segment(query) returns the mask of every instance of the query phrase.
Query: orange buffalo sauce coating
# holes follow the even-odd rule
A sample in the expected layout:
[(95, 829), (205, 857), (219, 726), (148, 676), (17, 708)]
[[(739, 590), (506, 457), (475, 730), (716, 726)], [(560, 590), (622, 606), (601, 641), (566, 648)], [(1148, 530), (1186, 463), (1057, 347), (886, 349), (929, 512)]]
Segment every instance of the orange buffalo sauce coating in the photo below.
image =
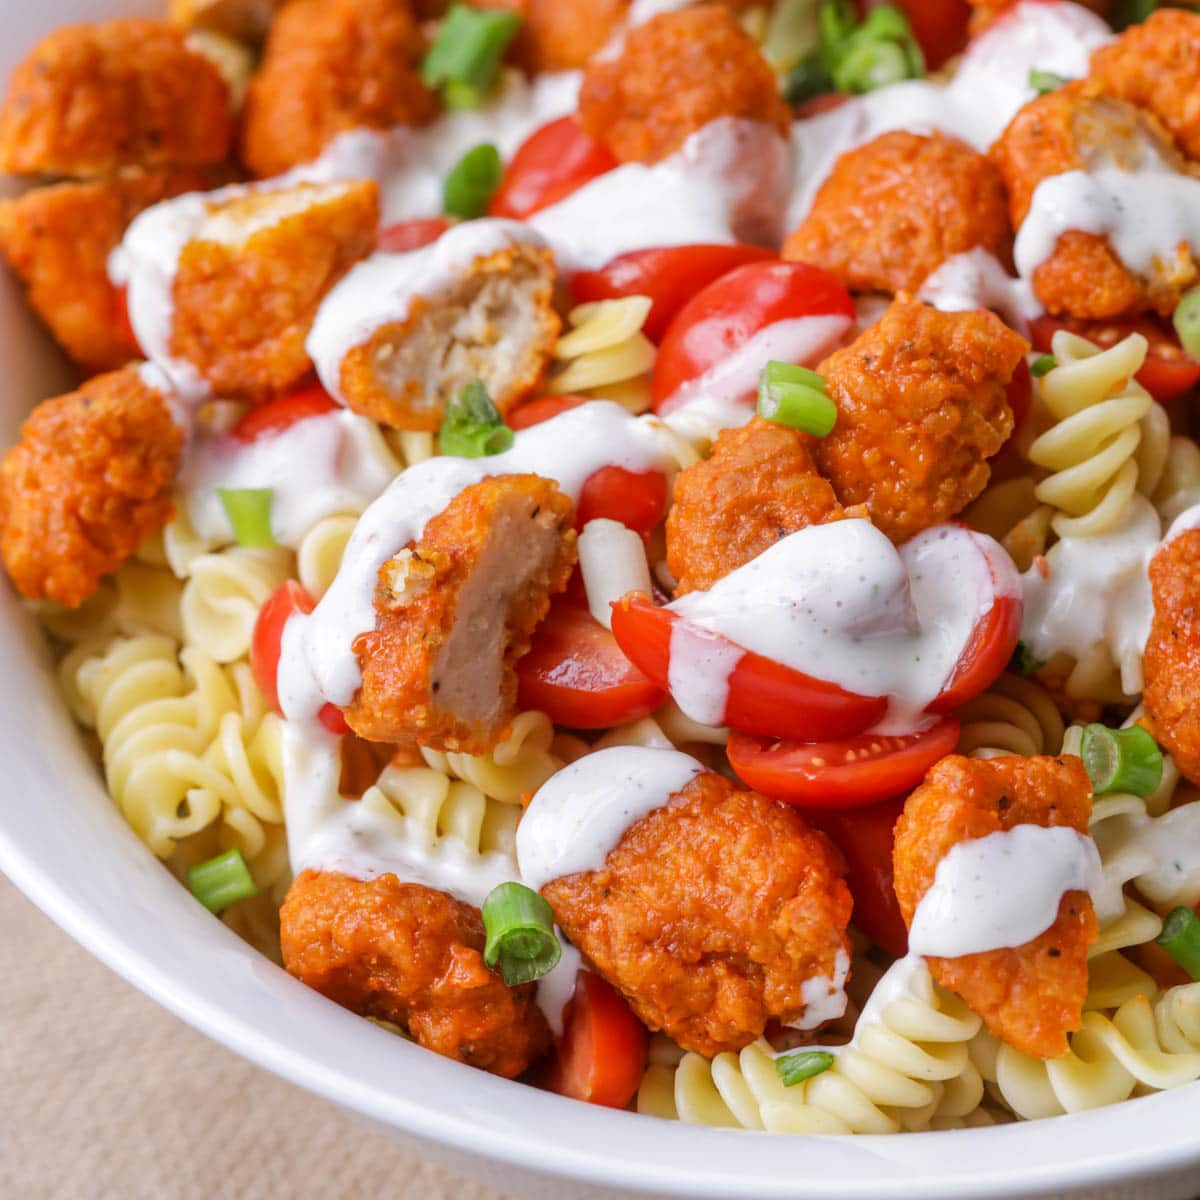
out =
[(160, 393), (142, 382), (137, 370), (131, 367), (89, 380), (77, 391), (42, 402), (25, 422), (20, 443), (7, 451), (0, 465), (0, 553), (13, 583), (22, 595), (76, 607), (96, 591), (103, 576), (119, 568), (148, 537), (164, 527), (172, 512), (169, 490), (180, 459), (183, 437)]
[[(904, 919), (910, 926), (918, 904), (933, 883), (938, 865), (954, 845), (1027, 823), (1047, 827), (1065, 826), (1086, 834), (1091, 810), (1092, 785), (1078, 757), (1008, 757), (985, 760), (951, 756), (938, 763), (908, 800), (894, 832), (894, 886)], [(1076, 891), (1063, 895), (1055, 922), (1042, 934), (1022, 946), (948, 958), (928, 957), (929, 968), (940, 983), (959, 994), (995, 1035), (1024, 1053), (1054, 1059), (1067, 1051), (1067, 1034), (1080, 1026), (1087, 985), (1087, 947), (1096, 939), (1096, 919), (1088, 893)], [(1012, 878), (1012, 887), (1021, 888), (1020, 877)]]
[(391, 873), (366, 882), (338, 873), (304, 870), (291, 885), (280, 914), (283, 960), (290, 974), (353, 1012), (403, 1025), (421, 1045), (440, 1054), (508, 1078), (518, 1076), (550, 1046), (549, 1030), (534, 1000), (535, 984), (511, 988), (483, 963), (484, 930), (479, 910), (446, 894), (420, 885), (402, 883)]
[(823, 834), (811, 830), (797, 810), (744, 790), (708, 771), (696, 777), (667, 804), (634, 824), (608, 855), (603, 869), (556, 879), (542, 889), (565, 933), (606, 979), (623, 993), (637, 1015), (653, 1030), (663, 1030), (682, 1047), (706, 1055), (738, 1050), (762, 1034), (769, 1020), (796, 1020), (806, 1007), (801, 993), (806, 980), (835, 976), (839, 954), (850, 954), (846, 931), (852, 906), (840, 854)]

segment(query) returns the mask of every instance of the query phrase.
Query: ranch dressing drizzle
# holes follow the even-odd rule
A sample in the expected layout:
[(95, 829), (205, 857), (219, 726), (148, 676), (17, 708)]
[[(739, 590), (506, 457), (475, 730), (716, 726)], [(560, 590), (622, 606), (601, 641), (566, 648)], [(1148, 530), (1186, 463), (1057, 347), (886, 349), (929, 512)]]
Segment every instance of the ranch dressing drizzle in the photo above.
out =
[(918, 905), (910, 925), (909, 946), (912, 953), (929, 956), (953, 957), (1024, 945), (1048, 930), (1056, 920), (1062, 896), (1071, 891), (1097, 892), (1101, 885), (1101, 860), (1093, 839), (1071, 828), (1020, 824), (1013, 828), (955, 844), (937, 865), (934, 882)]
[(805, 1009), (797, 1019), (786, 1024), (788, 1028), (804, 1031), (813, 1029), (843, 1016), (847, 1008), (846, 982), (849, 976), (851, 962), (848, 954), (843, 950), (839, 949), (835, 958), (833, 977), (819, 976), (805, 980), (801, 986), (801, 997)]
[(318, 521), (330, 515), (361, 512), (384, 490), (401, 469), (375, 423), (350, 412), (342, 411), (307, 418), (280, 432), (264, 434), (247, 444), (228, 436), (199, 435), (189, 444), (178, 481), (192, 526), (203, 539), (214, 544), (231, 542), (233, 533), (217, 489), (271, 488), (270, 522), (275, 541), (295, 549)]
[(677, 751), (637, 747), (615, 747), (590, 753), (556, 773), (536, 792), (517, 829), (516, 848), (522, 882), (537, 891), (553, 880), (581, 872), (599, 870), (629, 828), (664, 805), (705, 769), (698, 761)]
[(1096, 837), (1102, 848), (1103, 886), (1095, 901), (1097, 917), (1102, 925), (1118, 919), (1126, 909), (1124, 886), (1131, 882), (1146, 899), (1161, 910), (1178, 905), (1192, 906), (1200, 901), (1200, 802), (1194, 801), (1182, 804), (1157, 817), (1148, 816), (1141, 804), (1121, 815), (1101, 817), (1099, 810), (1104, 805), (1127, 802), (1128, 798), (1106, 797), (1097, 801), (1097, 812), (1094, 817)]
[(1042, 307), (1027, 279), (1013, 279), (994, 256), (980, 246), (947, 259), (923, 282), (917, 296), (945, 313), (989, 309), (1001, 315), (1008, 324), (1020, 331), (1026, 330), (1031, 320), (1042, 313)]
[[(693, 592), (667, 606), (697, 628), (721, 635), (742, 648), (864, 696), (889, 696), (890, 709), (877, 733), (909, 733), (923, 726), (923, 710), (941, 692), (977, 622), (990, 611), (995, 595), (1007, 593), (1009, 582), (995, 584), (976, 535), (947, 525), (924, 532), (899, 550), (868, 521), (856, 519), (809, 527), (793, 533), (704, 592)], [(705, 725), (722, 724), (725, 692), (737, 657), (699, 655), (673, 633), (670, 661), (672, 695), (686, 714)]]

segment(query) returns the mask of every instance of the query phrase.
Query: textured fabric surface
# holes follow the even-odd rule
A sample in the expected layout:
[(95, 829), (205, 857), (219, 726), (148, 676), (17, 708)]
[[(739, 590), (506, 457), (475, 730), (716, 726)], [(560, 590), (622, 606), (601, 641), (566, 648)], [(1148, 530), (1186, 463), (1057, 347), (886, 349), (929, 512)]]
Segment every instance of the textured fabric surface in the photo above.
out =
[(0, 877), (0, 1196), (36, 1200), (144, 1200), (281, 1200), (387, 1197), (396, 1200), (503, 1200), (499, 1193), (462, 1179), (405, 1152), (329, 1104), (263, 1072), (184, 1025), (90, 957)]

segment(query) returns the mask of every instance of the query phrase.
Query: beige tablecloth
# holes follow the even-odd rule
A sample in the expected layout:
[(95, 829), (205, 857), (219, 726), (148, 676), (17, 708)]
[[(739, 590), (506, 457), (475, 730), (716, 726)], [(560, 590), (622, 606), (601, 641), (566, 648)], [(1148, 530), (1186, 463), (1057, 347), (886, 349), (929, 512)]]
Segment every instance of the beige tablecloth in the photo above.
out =
[(225, 1200), (340, 1200), (344, 1197), (402, 1200), (501, 1200), (500, 1194), (459, 1178), (403, 1152), (331, 1106), (263, 1072), (195, 1032), (131, 988), (69, 939), (0, 876), (0, 1197), (16, 1200)]

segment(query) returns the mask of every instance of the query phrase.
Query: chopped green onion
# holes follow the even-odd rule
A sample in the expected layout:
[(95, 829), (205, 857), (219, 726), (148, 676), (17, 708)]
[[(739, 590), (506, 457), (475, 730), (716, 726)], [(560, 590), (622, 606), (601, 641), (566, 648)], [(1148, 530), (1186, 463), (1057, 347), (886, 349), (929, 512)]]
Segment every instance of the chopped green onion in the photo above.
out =
[(258, 891), (239, 849), (235, 848), (190, 868), (187, 872), (189, 888), (197, 900), (213, 913), (218, 914), (236, 902), (258, 896)]
[(487, 211), (488, 205), (501, 180), (503, 166), (498, 150), (491, 143), (482, 143), (467, 152), (451, 170), (444, 181), (443, 192), (443, 208), (446, 215), (466, 219), (473, 219), (481, 216)]
[(1030, 69), (1028, 77), (1028, 85), (1040, 94), (1046, 94), (1055, 91), (1069, 82), (1068, 78), (1052, 72), (1036, 69)]
[(421, 71), (423, 80), (429, 87), (442, 88), (447, 107), (457, 110), (480, 107), (496, 77), (505, 51), (521, 26), (521, 16), (511, 12), (477, 10), (464, 4), (455, 4), (448, 12), (435, 41), (423, 60)]
[(1037, 658), (1023, 641), (1018, 641), (1010, 661), (1010, 669), (1023, 676), (1032, 675), (1046, 664)]
[(1200, 358), (1200, 287), (1194, 287), (1183, 294), (1176, 308), (1173, 318), (1174, 327), (1184, 350), (1194, 358)]
[(819, 6), (818, 0), (778, 0), (771, 13), (763, 46), (763, 53), (777, 72), (790, 72), (817, 48), (820, 39)]
[(853, 9), (836, 0), (828, 0), (822, 11), (822, 52), (835, 88), (841, 92), (864, 93), (908, 78), (918, 78), (924, 74), (924, 58), (907, 18), (901, 10), (891, 5), (885, 5), (872, 9), (860, 25), (853, 27)]
[(782, 95), (786, 102), (793, 106), (798, 106), (820, 95), (833, 91), (834, 87), (821, 52), (817, 51), (807, 56), (789, 71), (782, 84)]
[(1163, 755), (1153, 737), (1139, 724), (1120, 729), (1111, 729), (1099, 724), (1089, 724), (1083, 731), (1080, 753), (1097, 796), (1123, 791), (1141, 797), (1148, 797), (1160, 786), (1163, 770)]
[(826, 380), (817, 373), (802, 367), (771, 360), (763, 369), (760, 376), (757, 411), (765, 419), (821, 437), (827, 436), (836, 425), (837, 407), (825, 392)]
[(1042, 378), (1057, 367), (1057, 362), (1053, 355), (1047, 354), (1043, 354), (1036, 359), (1031, 366), (1031, 374), (1036, 378)]
[(1164, 921), (1162, 931), (1156, 939), (1157, 944), (1168, 952), (1193, 980), (1200, 981), (1200, 919), (1190, 907), (1180, 906), (1170, 911)]
[(247, 548), (269, 548), (277, 544), (271, 530), (270, 513), (273, 489), (265, 488), (231, 489), (219, 487), (218, 494), (233, 530), (238, 545)]
[(487, 896), (481, 909), (486, 936), (484, 960), (489, 969), (498, 965), (505, 983), (514, 986), (534, 981), (552, 970), (561, 957), (561, 946), (555, 934), (553, 912), (547, 901), (539, 894), (519, 883), (511, 882), (499, 885)]
[(440, 448), (443, 454), (467, 458), (486, 457), (504, 452), (512, 446), (514, 438), (513, 431), (505, 425), (484, 384), (477, 380), (462, 389), (457, 396), (448, 403), (439, 436)]
[(835, 1060), (834, 1055), (826, 1051), (812, 1050), (799, 1050), (775, 1057), (775, 1069), (785, 1087), (790, 1087), (823, 1073), (832, 1067)]

